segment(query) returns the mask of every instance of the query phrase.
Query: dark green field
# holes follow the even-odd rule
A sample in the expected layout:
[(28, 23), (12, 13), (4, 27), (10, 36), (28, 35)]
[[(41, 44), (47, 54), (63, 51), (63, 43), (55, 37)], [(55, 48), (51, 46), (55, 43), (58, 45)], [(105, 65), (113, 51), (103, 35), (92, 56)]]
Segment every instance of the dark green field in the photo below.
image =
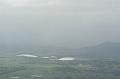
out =
[(55, 60), (43, 59), (39, 57), (37, 58), (18, 57), (1, 57), (0, 60), (0, 79), (120, 79), (120, 63), (119, 61), (115, 61), (110, 59), (98, 60), (97, 59), (91, 60), (79, 60), (79, 59), (72, 61), (63, 61)]

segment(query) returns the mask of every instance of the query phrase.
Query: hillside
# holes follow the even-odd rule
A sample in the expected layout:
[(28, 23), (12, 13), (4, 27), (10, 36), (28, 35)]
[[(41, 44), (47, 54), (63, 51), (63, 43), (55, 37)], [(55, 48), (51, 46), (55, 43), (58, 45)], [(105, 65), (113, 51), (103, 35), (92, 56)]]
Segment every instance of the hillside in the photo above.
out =
[(65, 48), (49, 47), (32, 46), (27, 46), (27, 45), (23, 47), (17, 46), (19, 47), (15, 46), (17, 47), (12, 47), (6, 48), (1, 46), (0, 49), (1, 57), (2, 55), (7, 56), (15, 56), (17, 54), (34, 54), (40, 56), (50, 56), (54, 55), (59, 56), (71, 56), (86, 58), (106, 58), (119, 59), (120, 55), (120, 43), (108, 42), (106, 42), (95, 46), (91, 46), (77, 49)]
[(76, 56), (83, 57), (97, 58), (110, 58), (115, 59), (113, 58), (117, 59), (116, 58), (118, 59), (120, 56), (120, 43), (107, 42), (94, 46), (88, 47), (77, 49), (72, 52), (71, 53), (71, 54)]

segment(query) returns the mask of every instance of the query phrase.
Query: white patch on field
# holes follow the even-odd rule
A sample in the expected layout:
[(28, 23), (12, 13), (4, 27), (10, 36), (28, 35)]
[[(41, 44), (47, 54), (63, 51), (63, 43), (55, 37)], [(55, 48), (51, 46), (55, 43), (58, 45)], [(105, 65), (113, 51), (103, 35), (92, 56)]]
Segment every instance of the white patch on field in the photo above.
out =
[(38, 57), (38, 56), (27, 54), (19, 54), (21, 55), (17, 55), (15, 56), (25, 57), (29, 57), (34, 58)]
[(40, 57), (46, 59), (51, 58), (49, 57)]
[(33, 77), (42, 77), (42, 75), (30, 75)]
[(51, 56), (51, 58), (58, 58), (55, 56)]
[(66, 61), (72, 61), (76, 59), (72, 57), (63, 57), (65, 58), (61, 58), (57, 60)]
[(9, 77), (15, 79), (21, 78), (17, 76), (15, 77)]

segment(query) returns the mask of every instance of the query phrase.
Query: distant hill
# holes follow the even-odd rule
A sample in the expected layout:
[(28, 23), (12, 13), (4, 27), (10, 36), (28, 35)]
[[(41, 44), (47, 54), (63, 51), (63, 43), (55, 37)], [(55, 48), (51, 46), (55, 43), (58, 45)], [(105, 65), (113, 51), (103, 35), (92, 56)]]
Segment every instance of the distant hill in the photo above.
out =
[(0, 51), (1, 57), (4, 56), (16, 56), (18, 54), (31, 54), (35, 55), (33, 54), (40, 56), (55, 56), (53, 55), (60, 56), (73, 56), (83, 58), (98, 58), (102, 59), (105, 58), (120, 59), (120, 43), (110, 42), (106, 42), (95, 46), (91, 46), (77, 49), (67, 48), (47, 47), (34, 46), (30, 45), (24, 46), (20, 47), (22, 46), (7, 47), (9, 48), (2, 46), (0, 46)]
[(80, 57), (96, 58), (114, 58), (112, 59), (116, 58), (114, 59), (120, 59), (120, 43), (108, 42), (103, 43), (95, 46), (80, 48), (81, 49), (76, 49), (69, 54), (72, 55)]

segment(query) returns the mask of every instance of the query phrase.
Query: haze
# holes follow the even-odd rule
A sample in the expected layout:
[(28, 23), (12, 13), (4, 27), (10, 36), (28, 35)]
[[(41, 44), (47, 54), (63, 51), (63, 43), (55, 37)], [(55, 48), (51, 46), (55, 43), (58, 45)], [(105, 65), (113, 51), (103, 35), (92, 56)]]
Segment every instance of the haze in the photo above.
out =
[(0, 0), (0, 44), (11, 45), (18, 44), (22, 44), (22, 45), (26, 44), (33, 45), (50, 46), (65, 47), (77, 47), (77, 48), (86, 46), (93, 45), (103, 42), (109, 41), (120, 42), (120, 38), (119, 34), (120, 28), (120, 22), (119, 24), (120, 18), (120, 1), (118, 0)]

